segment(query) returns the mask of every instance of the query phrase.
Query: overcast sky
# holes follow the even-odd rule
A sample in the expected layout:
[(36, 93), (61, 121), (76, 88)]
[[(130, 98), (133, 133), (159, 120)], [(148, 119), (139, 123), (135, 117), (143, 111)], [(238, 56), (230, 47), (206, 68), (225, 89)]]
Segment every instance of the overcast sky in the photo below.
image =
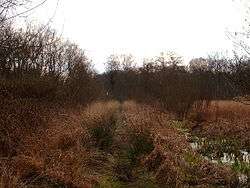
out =
[(35, 23), (46, 23), (56, 10), (56, 14), (51, 25), (61, 33), (65, 39), (69, 39), (77, 43), (84, 49), (99, 71), (103, 71), (103, 64), (108, 56), (115, 53), (132, 53), (140, 62), (145, 57), (150, 57), (158, 55), (162, 52), (170, 50), (174, 51), (183, 56), (185, 61), (189, 61), (193, 57), (205, 56), (212, 52), (232, 49), (231, 41), (226, 37), (226, 30), (239, 30), (242, 22), (241, 9), (231, 0), (60, 0), (57, 8), (57, 0), (49, 0), (46, 4), (32, 13), (29, 19), (34, 20)]

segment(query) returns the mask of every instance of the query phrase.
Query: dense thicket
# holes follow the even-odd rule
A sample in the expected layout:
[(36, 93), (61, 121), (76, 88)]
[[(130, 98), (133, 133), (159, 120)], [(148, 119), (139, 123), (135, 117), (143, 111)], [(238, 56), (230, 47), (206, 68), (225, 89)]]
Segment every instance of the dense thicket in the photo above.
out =
[(183, 66), (182, 58), (173, 53), (161, 54), (161, 56), (144, 62), (143, 66), (135, 69), (133, 57), (124, 55), (118, 56), (111, 56), (106, 64), (107, 70), (105, 74), (105, 82), (110, 96), (119, 100), (136, 99), (137, 101), (150, 102), (148, 103), (157, 102), (160, 104), (166, 109), (174, 112), (181, 118), (185, 117), (185, 116), (194, 103), (198, 101), (203, 101), (208, 102), (212, 100), (231, 99), (240, 96), (250, 95), (250, 60), (247, 58), (240, 58), (236, 56), (232, 59), (213, 57), (205, 59), (193, 59), (187, 66)]
[(4, 96), (10, 96), (26, 98), (45, 98), (51, 100), (72, 101), (86, 103), (99, 97), (101, 93), (101, 89), (96, 78), (96, 74), (91, 65), (91, 61), (86, 56), (83, 50), (76, 45), (68, 41), (64, 41), (59, 37), (57, 35), (55, 31), (45, 26), (39, 28), (35, 28), (30, 26), (25, 29), (16, 30), (9, 24), (0, 28), (0, 94)]

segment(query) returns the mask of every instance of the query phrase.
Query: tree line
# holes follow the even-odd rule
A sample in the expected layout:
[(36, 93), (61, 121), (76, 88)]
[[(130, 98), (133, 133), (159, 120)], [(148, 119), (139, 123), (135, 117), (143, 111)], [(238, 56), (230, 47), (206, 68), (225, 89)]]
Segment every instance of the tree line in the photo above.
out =
[(77, 45), (68, 41), (64, 41), (56, 32), (48, 27), (34, 27), (30, 26), (25, 29), (14, 29), (11, 24), (10, 24), (0, 28), (0, 73), (1, 95), (7, 96), (10, 95), (15, 97), (34, 98), (40, 98), (64, 100), (66, 99), (83, 103), (86, 103), (98, 97), (100, 93), (100, 87), (96, 78), (97, 74), (92, 67), (91, 62), (85, 54), (83, 50)]
[(148, 103), (158, 103), (166, 109), (177, 114), (179, 118), (184, 118), (195, 103), (200, 102), (203, 104), (203, 102), (208, 103), (213, 100), (233, 100), (240, 96), (249, 96), (250, 92), (250, 59), (246, 57), (239, 57), (235, 54), (234, 58), (229, 58), (216, 56), (212, 56), (208, 58), (200, 58), (191, 60), (188, 65), (184, 65), (182, 58), (174, 53), (170, 52), (171, 53), (162, 53), (159, 57), (153, 58), (149, 60), (145, 60), (141, 67), (136, 67), (134, 59), (131, 55), (113, 55), (109, 57), (106, 66), (106, 72), (103, 76), (105, 85), (108, 91), (110, 97), (117, 99), (121, 101), (131, 99)]
[(0, 97), (44, 99), (52, 101), (62, 102), (77, 103), (85, 104), (102, 96), (103, 89), (97, 78), (97, 75), (91, 64), (91, 60), (85, 55), (84, 51), (77, 45), (69, 41), (66, 41), (52, 29), (48, 25), (43, 25), (39, 27), (31, 25), (26, 26), (26, 28), (17, 29), (15, 26), (16, 17), (24, 16), (29, 12), (44, 4), (48, 0), (44, 0), (33, 6), (33, 1), (27, 0), (0, 0)]
[[(166, 109), (175, 113), (181, 118), (185, 117), (192, 106), (199, 101), (207, 103), (212, 100), (216, 100), (233, 99), (241, 97), (249, 96), (250, 88), (250, 60), (248, 56), (239, 56), (235, 53), (233, 58), (214, 56), (206, 58), (199, 58), (191, 60), (188, 65), (184, 65), (182, 57), (172, 52), (166, 53), (162, 53), (157, 57), (145, 60), (142, 66), (138, 67), (137, 63), (132, 55), (111, 55), (106, 62), (106, 71), (102, 74), (98, 74), (94, 69), (90, 60), (79, 46), (69, 41), (66, 41), (52, 29), (46, 25), (38, 27), (29, 25), (25, 28), (19, 29), (15, 28), (10, 19), (23, 13), (16, 13), (16, 8), (28, 5), (30, 1), (22, 0), (0, 0), (0, 95), (6, 97), (32, 98), (59, 101), (65, 101), (86, 104), (94, 100), (101, 99), (116, 99), (122, 101), (130, 99), (148, 103), (158, 103)], [(24, 13), (30, 10), (29, 8)]]

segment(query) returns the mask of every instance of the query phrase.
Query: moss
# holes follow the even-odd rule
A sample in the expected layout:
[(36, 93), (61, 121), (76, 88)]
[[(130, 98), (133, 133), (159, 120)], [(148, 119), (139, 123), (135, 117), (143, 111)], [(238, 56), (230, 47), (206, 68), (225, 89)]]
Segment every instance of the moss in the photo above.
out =
[(141, 175), (137, 180), (138, 181), (123, 183), (125, 182), (120, 181), (113, 177), (102, 177), (98, 184), (93, 187), (96, 188), (136, 188), (157, 188), (159, 187), (155, 182), (153, 178), (154, 177), (149, 176), (144, 174), (145, 175)]
[(188, 152), (184, 154), (184, 159), (187, 164), (187, 166), (183, 166), (181, 170), (182, 172), (182, 177), (184, 182), (188, 183), (188, 185), (197, 185), (197, 183), (199, 180), (200, 178), (198, 173), (197, 175), (197, 168), (202, 162), (202, 161), (201, 157), (192, 153)]
[(186, 152), (184, 155), (184, 159), (189, 165), (194, 166), (199, 165), (202, 161), (201, 157), (198, 156), (193, 154), (194, 153)]
[[(68, 185), (62, 182), (55, 180), (49, 178), (51, 177), (43, 176), (42, 177), (36, 176), (38, 177), (34, 178), (30, 181), (30, 185), (27, 187), (39, 187), (56, 188), (66, 188), (71, 186), (69, 185)], [(27, 183), (27, 180), (26, 181)]]
[(114, 167), (114, 176), (118, 179), (123, 182), (129, 182), (133, 178), (132, 171), (135, 166), (133, 165), (131, 161), (128, 157), (126, 153), (124, 154), (120, 154), (120, 156), (118, 156), (118, 158)]
[(198, 179), (199, 178), (195, 175), (189, 173), (185, 173), (187, 174), (184, 174), (184, 180), (183, 181), (188, 183), (188, 185), (197, 185)]
[(179, 131), (185, 135), (189, 134), (190, 130), (188, 129), (187, 128), (186, 123), (187, 123), (186, 121), (182, 121), (172, 120), (173, 121), (169, 121), (169, 125), (175, 128)]
[(113, 177), (102, 177), (99, 181), (97, 185), (94, 186), (94, 188), (121, 188), (125, 187), (124, 183), (122, 183), (122, 182), (118, 180)]
[(146, 171), (144, 170), (140, 171), (142, 172), (137, 172), (139, 173), (138, 176), (140, 177), (137, 177), (137, 181), (130, 184), (128, 187), (135, 188), (133, 187), (140, 188), (157, 188), (160, 186), (157, 183), (157, 182), (151, 174), (146, 173)]
[(245, 174), (249, 174), (250, 176), (250, 164), (246, 162), (242, 162), (238, 160), (237, 160), (232, 164), (232, 168), (235, 172), (239, 172)]

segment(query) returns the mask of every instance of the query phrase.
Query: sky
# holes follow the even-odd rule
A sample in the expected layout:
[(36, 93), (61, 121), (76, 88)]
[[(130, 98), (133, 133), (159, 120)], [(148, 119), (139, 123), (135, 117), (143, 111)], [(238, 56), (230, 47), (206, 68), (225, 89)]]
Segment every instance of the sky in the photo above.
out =
[(227, 31), (240, 31), (242, 20), (242, 11), (239, 5), (231, 0), (58, 0), (48, 0), (45, 4), (34, 11), (29, 15), (29, 20), (41, 24), (46, 24), (51, 17), (53, 17), (51, 24), (63, 37), (77, 43), (81, 48), (85, 49), (88, 56), (93, 62), (96, 69), (101, 73), (104, 69), (104, 63), (109, 55), (114, 54), (131, 54), (135, 56), (137, 61), (141, 63), (143, 59), (159, 55), (161, 52), (174, 51), (183, 56), (184, 61), (187, 62), (193, 58), (198, 57), (205, 56), (216, 51), (232, 51), (232, 43), (227, 36)]

